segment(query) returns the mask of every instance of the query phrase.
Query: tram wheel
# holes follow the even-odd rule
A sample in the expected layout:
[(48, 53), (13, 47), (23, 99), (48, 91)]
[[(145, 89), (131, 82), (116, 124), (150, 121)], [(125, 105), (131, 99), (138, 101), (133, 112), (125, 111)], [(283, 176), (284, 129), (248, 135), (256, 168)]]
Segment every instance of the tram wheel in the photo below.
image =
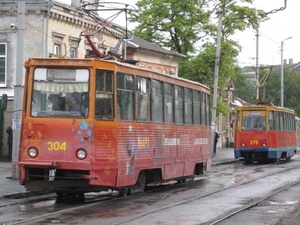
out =
[(78, 194), (78, 199), (80, 202), (84, 202), (85, 201), (85, 197), (84, 193), (78, 193), (77, 196)]
[(184, 178), (180, 179), (177, 180), (178, 184), (182, 184), (185, 183), (186, 179)]
[(137, 183), (140, 189), (140, 192), (143, 193), (145, 191), (146, 187), (146, 175), (144, 171), (141, 171), (139, 175), (139, 177)]
[(64, 199), (65, 193), (63, 192), (57, 191), (56, 194), (56, 200), (59, 204), (59, 202), (63, 202), (63, 197)]
[(119, 190), (119, 196), (124, 197), (125, 197), (131, 194), (130, 188), (122, 188), (120, 189)]
[(252, 162), (253, 162), (251, 157), (245, 157), (245, 164), (252, 164)]

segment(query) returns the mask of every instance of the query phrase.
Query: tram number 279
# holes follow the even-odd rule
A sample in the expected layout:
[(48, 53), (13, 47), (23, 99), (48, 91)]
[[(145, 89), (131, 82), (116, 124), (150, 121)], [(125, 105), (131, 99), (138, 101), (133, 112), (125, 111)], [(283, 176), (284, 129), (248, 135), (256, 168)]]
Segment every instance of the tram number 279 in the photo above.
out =
[(250, 145), (257, 145), (258, 144), (258, 140), (250, 140)]
[(54, 151), (52, 150), (57, 151), (66, 151), (66, 145), (67, 147), (66, 142), (61, 142), (63, 143), (57, 142), (51, 142), (51, 141), (47, 143), (48, 145), (48, 150), (50, 151)]

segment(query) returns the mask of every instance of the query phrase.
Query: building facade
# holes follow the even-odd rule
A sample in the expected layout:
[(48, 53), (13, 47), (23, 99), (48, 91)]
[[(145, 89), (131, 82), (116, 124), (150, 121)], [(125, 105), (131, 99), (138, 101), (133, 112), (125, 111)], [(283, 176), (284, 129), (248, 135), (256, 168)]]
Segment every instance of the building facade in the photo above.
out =
[[(81, 9), (81, 0), (72, 0), (72, 4), (68, 5), (52, 0), (25, 0), (25, 10), (24, 49), (24, 61), (31, 57), (54, 57), (61, 56), (75, 58), (84, 58), (92, 48), (88, 41), (80, 34), (86, 34), (91, 33), (91, 42), (104, 54), (115, 49), (116, 47), (124, 37), (124, 32), (117, 31), (126, 28), (113, 29), (119, 25), (111, 24), (104, 29), (98, 24)], [(17, 34), (19, 28), (15, 25), (17, 24), (18, 4), (18, 0), (4, 0), (0, 2), (0, 40), (0, 96), (6, 93), (9, 99), (7, 109), (0, 120), (1, 129), (0, 158), (8, 155), (8, 150), (6, 128), (10, 126), (13, 117), (14, 103), (13, 105), (16, 76), (24, 76), (24, 72), (21, 74), (16, 74), (16, 60), (18, 52)], [(174, 52), (167, 50), (143, 40), (135, 37), (130, 37), (130, 40), (123, 41), (117, 53), (123, 55), (123, 59), (135, 61), (138, 66), (150, 68), (176, 76), (178, 75), (178, 66), (179, 62), (184, 56)], [(104, 19), (97, 16), (100, 21)], [(89, 1), (94, 2), (94, 0)]]

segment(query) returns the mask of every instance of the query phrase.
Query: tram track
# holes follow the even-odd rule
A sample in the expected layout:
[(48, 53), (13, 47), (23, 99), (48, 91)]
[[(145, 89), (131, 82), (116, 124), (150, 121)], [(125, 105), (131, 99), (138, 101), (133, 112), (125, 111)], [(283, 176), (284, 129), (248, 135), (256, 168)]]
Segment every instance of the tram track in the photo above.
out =
[[(205, 197), (222, 192), (231, 188), (247, 184), (266, 177), (274, 175), (291, 170), (299, 168), (300, 170), (300, 166), (296, 167), (288, 168), (272, 173), (269, 173), (264, 176), (257, 177), (238, 184), (233, 184), (227, 187), (221, 188), (217, 190), (209, 192), (203, 194), (196, 195), (190, 198), (160, 207), (159, 207), (154, 210), (143, 213), (131, 218), (128, 220), (123, 220), (113, 223), (109, 223), (114, 225), (121, 224), (131, 222), (143, 217), (175, 207), (179, 205), (186, 204), (195, 200), (198, 200)], [(101, 199), (93, 198), (89, 198), (86, 194), (87, 197), (85, 202), (79, 205), (72, 207), (68, 205), (64, 208), (50, 213), (46, 213), (42, 215), (34, 216), (30, 218), (26, 219), (25, 218), (8, 224), (32, 224), (36, 222), (40, 221), (46, 218), (53, 217), (57, 215), (67, 213), (73, 211), (78, 211), (86, 208), (95, 206), (99, 207), (101, 203), (101, 205), (105, 207), (105, 204), (114, 201), (116, 202), (113, 204), (118, 204), (118, 201), (124, 199), (119, 197), (117, 198), (113, 198), (109, 197)], [(189, 182), (185, 184), (180, 184), (173, 186), (165, 186), (145, 192), (144, 194), (140, 194), (136, 196), (141, 196), (158, 192), (160, 192), (163, 190), (171, 190), (175, 188), (185, 187), (189, 188), (186, 185), (192, 184), (198, 181), (208, 180), (212, 178), (209, 177), (200, 177), (200, 179), (197, 179), (193, 182)], [(255, 168), (258, 170), (265, 168), (276, 166), (277, 165), (271, 164), (269, 165), (262, 165)], [(217, 222), (223, 218), (218, 218), (218, 220), (210, 222), (211, 224), (216, 224), (213, 222)], [(254, 202), (250, 205), (244, 207), (251, 208), (253, 204), (258, 204)], [(41, 197), (39, 201), (47, 201), (47, 199)], [(52, 194), (48, 199), (54, 199), (54, 194)], [(218, 176), (222, 176), (226, 171), (217, 175)], [(18, 204), (24, 204), (26, 201)], [(236, 212), (232, 211), (231, 214)], [(230, 214), (227, 215), (230, 216)]]
[[(199, 199), (220, 193), (227, 190), (240, 186), (245, 185), (258, 180), (261, 179), (274, 175), (293, 170), (296, 168), (300, 168), (300, 166), (299, 166), (291, 168), (282, 170), (281, 171), (267, 174), (267, 175), (252, 179), (246, 181), (238, 184), (234, 184), (230, 186), (214, 191), (208, 192), (204, 194), (200, 194), (182, 201), (176, 202), (156, 209), (152, 211), (141, 214), (135, 217), (133, 217), (127, 220), (124, 220), (113, 223), (110, 225), (115, 225), (128, 224), (133, 222), (143, 217), (144, 217), (160, 212), (160, 213), (171, 208), (181, 205), (186, 204)], [(289, 185), (285, 185), (277, 191), (256, 201), (252, 202), (247, 205), (236, 210), (234, 210), (223, 216), (219, 217), (215, 220), (212, 220), (211, 223), (204, 224), (207, 225), (212, 225), (217, 223), (221, 221), (221, 219), (225, 219), (237, 213), (247, 209), (270, 197), (283, 190), (289, 187), (297, 184), (300, 183), (300, 181)], [(262, 167), (267, 167), (272, 166), (275, 164), (271, 164), (267, 165), (262, 165)], [(282, 164), (286, 163), (283, 160), (282, 162), (278, 162), (278, 164)]]
[(235, 215), (253, 207), (274, 196), (281, 192), (285, 191), (289, 188), (297, 185), (300, 184), (300, 181), (296, 182), (292, 182), (294, 183), (284, 185), (275, 191), (263, 197), (257, 199), (244, 206), (231, 211), (210, 221), (207, 223), (204, 224), (206, 225), (214, 225), (226, 220), (227, 219)]

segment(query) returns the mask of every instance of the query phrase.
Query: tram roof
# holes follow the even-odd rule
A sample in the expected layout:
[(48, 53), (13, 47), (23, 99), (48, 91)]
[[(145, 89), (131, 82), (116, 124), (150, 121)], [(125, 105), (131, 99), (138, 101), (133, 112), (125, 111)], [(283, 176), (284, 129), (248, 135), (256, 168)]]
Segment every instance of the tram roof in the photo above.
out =
[(204, 88), (210, 91), (209, 87), (201, 83), (187, 79), (176, 76), (170, 75), (159, 71), (153, 70), (149, 68), (138, 66), (128, 63), (115, 60), (108, 60), (96, 58), (63, 58), (65, 57), (54, 58), (32, 57), (34, 58), (30, 58), (25, 62), (25, 66), (29, 64), (35, 66), (56, 66), (58, 65), (71, 67), (74, 66), (81, 66), (92, 67), (93, 63), (91, 62), (96, 62), (98, 61), (106, 63), (114, 64), (137, 70), (141, 70), (153, 73), (167, 77), (177, 80), (190, 83), (190, 84), (199, 85)]
[(267, 109), (271, 110), (284, 111), (291, 113), (294, 113), (294, 110), (291, 109), (278, 106), (266, 105), (249, 105), (245, 106), (238, 106), (237, 105), (236, 110), (255, 110), (262, 109), (267, 110)]

